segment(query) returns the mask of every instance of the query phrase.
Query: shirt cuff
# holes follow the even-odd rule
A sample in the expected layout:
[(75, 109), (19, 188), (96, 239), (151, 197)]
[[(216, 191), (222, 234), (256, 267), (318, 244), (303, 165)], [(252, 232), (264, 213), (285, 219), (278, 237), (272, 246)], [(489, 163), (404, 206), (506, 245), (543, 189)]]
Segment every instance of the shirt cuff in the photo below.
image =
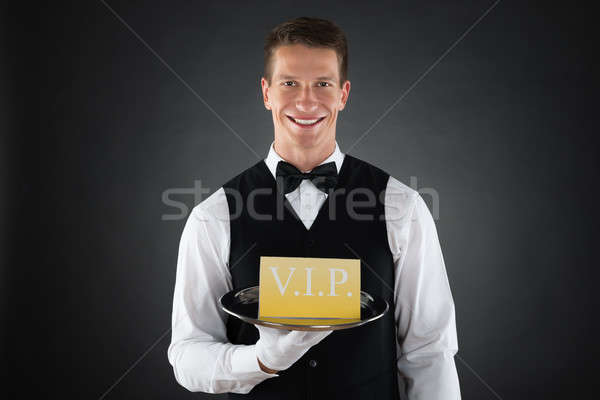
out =
[(264, 371), (260, 368), (256, 354), (255, 345), (242, 345), (235, 349), (231, 357), (231, 365), (233, 373), (244, 374), (255, 374), (267, 378), (280, 376), (277, 374), (271, 374)]

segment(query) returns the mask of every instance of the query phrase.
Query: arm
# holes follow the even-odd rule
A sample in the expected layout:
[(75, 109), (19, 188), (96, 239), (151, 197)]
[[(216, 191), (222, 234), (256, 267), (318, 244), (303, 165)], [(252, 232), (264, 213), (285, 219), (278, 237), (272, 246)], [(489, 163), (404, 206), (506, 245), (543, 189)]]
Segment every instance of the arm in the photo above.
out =
[(399, 380), (404, 380), (406, 391), (402, 396), (408, 396), (408, 399), (457, 400), (461, 398), (458, 378), (453, 357), (458, 349), (455, 319), (455, 311), (442, 253), (434, 221), (430, 212), (420, 194), (391, 177), (389, 187), (390, 193), (385, 195), (389, 205), (386, 209), (388, 236), (396, 267), (395, 294), (395, 318), (397, 329), (397, 348)]
[(225, 325), (227, 316), (221, 309), (218, 303), (219, 297), (232, 289), (231, 278), (228, 267), (230, 233), (228, 207), (224, 191), (221, 188), (193, 209), (184, 227), (179, 246), (172, 318), (172, 338), (168, 350), (168, 359), (173, 368), (177, 382), (192, 392), (221, 393), (227, 392), (247, 393), (257, 384), (267, 379), (279, 375), (263, 372), (259, 366), (255, 351), (255, 346), (235, 345), (228, 342)]

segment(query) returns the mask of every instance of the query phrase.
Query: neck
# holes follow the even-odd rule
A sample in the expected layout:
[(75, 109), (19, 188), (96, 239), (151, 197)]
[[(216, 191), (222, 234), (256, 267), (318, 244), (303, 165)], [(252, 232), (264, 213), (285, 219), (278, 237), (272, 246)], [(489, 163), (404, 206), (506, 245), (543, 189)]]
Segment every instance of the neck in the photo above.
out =
[(335, 149), (335, 140), (330, 141), (321, 146), (307, 148), (295, 146), (286, 146), (275, 139), (273, 146), (276, 153), (285, 160), (290, 163), (303, 172), (309, 171), (319, 165), (333, 153)]

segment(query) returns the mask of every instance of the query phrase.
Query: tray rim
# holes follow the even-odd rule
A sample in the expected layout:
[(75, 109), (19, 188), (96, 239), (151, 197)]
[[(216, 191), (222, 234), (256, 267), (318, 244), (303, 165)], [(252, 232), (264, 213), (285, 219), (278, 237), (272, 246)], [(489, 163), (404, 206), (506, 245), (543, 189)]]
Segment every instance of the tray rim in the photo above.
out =
[(301, 325), (280, 323), (269, 321), (261, 320), (257, 318), (252, 318), (238, 314), (226, 308), (222, 300), (228, 295), (233, 294), (233, 296), (243, 291), (255, 288), (259, 291), (259, 285), (253, 285), (244, 288), (232, 290), (224, 294), (219, 297), (219, 304), (222, 310), (231, 315), (245, 322), (258, 325), (284, 330), (315, 331), (338, 330), (353, 328), (364, 325), (383, 317), (389, 311), (389, 304), (385, 299), (378, 296), (374, 296), (362, 290), (360, 291), (361, 297), (364, 295), (373, 299), (380, 299), (385, 305), (384, 310), (378, 315), (362, 320), (343, 324), (329, 325), (325, 324), (321, 325)]

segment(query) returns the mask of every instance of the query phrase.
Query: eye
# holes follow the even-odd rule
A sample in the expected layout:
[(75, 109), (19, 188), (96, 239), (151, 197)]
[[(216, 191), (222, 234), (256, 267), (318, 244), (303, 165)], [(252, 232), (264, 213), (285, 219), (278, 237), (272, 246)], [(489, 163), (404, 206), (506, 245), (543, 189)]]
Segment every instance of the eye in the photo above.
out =
[(320, 82), (317, 84), (321, 87), (326, 87), (331, 86), (330, 83), (323, 81), (321, 82)]
[(283, 85), (286, 86), (291, 86), (295, 84), (295, 82), (293, 81), (287, 81), (283, 82)]

